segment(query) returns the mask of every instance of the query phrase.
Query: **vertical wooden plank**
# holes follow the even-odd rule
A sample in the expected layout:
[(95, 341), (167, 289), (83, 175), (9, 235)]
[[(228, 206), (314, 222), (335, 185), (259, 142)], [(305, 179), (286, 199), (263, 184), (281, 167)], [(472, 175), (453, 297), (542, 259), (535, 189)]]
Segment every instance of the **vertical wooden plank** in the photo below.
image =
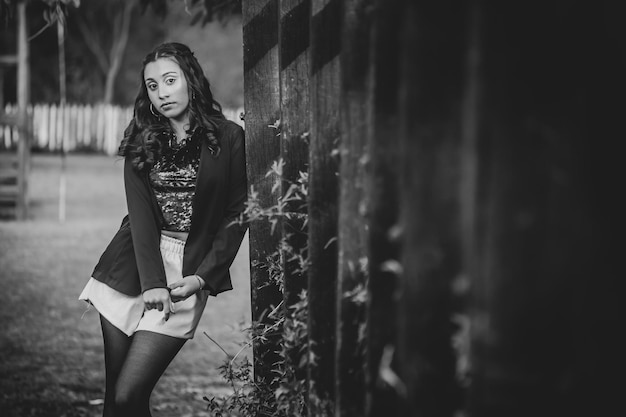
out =
[(38, 121), (39, 119), (38, 132), (38, 141), (40, 150), (46, 149), (47, 144), (48, 140), (48, 121), (49, 113), (48, 108), (46, 104), (40, 104), (39, 107), (39, 116)]
[(28, 183), (29, 171), (30, 149), (27, 108), (30, 98), (29, 84), (30, 82), (29, 59), (29, 49), (27, 29), (26, 6), (26, 1), (22, 0), (17, 3), (18, 27), (18, 76), (17, 85), (19, 142), (18, 145), (18, 198), (16, 204), (16, 216), (17, 220), (26, 220), (28, 215)]
[(337, 0), (311, 0), (310, 50), (311, 68), (310, 91), (311, 109), (309, 189), (309, 257), (310, 261), (308, 290), (309, 296), (309, 416), (332, 415), (334, 408), (335, 362), (335, 306), (337, 278), (337, 245), (338, 187), (338, 149), (340, 137), (339, 113), (340, 65), (341, 2)]
[(85, 106), (81, 104), (76, 104), (77, 109), (76, 132), (76, 146), (79, 148), (83, 148), (85, 139), (84, 134), (85, 112)]
[(61, 147), (60, 149), (62, 153), (65, 153), (69, 147), (71, 143), (72, 131), (72, 111), (71, 106), (66, 103), (62, 106), (63, 108), (63, 125), (61, 141)]
[(397, 375), (398, 368), (393, 360), (396, 349), (396, 288), (399, 269), (399, 246), (396, 234), (398, 219), (399, 184), (398, 165), (399, 156), (397, 152), (398, 145), (399, 57), (399, 50), (388, 45), (400, 45), (400, 34), (398, 24), (402, 13), (396, 0), (377, 0), (375, 8), (373, 50), (371, 60), (375, 63), (373, 93), (373, 131), (370, 137), (370, 162), (371, 166), (369, 230), (369, 269), (367, 321), (368, 325), (367, 342), (367, 354), (366, 403), (365, 416), (398, 416), (398, 398), (402, 393), (402, 385), (390, 375)]
[(101, 117), (102, 109), (102, 104), (98, 103), (98, 104), (94, 105), (92, 111), (92, 119), (93, 123), (91, 125), (92, 143), (99, 149), (101, 149), (100, 130)]
[(478, 132), (476, 145), (478, 181), (475, 198), (476, 238), (469, 249), (476, 260), (472, 273), (473, 380), (470, 391), (470, 414), (485, 416), (520, 415), (553, 416), (624, 415), (622, 395), (625, 345), (619, 330), (623, 325), (624, 266), (619, 253), (623, 252), (622, 233), (616, 233), (625, 210), (621, 196), (623, 155), (615, 138), (624, 136), (623, 124), (626, 64), (620, 51), (626, 46), (621, 18), (625, 5), (612, 2), (563, 4), (557, 0), (529, 3), (521, 13), (494, 2), (479, 3), (483, 21), (481, 85), (482, 110), (476, 117)]
[(32, 108), (32, 120), (33, 128), (32, 130), (33, 134), (32, 139), (32, 143), (35, 148), (39, 148), (40, 144), (39, 135), (38, 136), (39, 131), (38, 127), (40, 126), (40, 114), (41, 114), (39, 105), (33, 105)]
[[(309, 145), (309, 42), (310, 0), (280, 0), (279, 46), (281, 107), (281, 157), (284, 163), (283, 170), (282, 194), (286, 197), (292, 188), (297, 186), (301, 173), (308, 173)], [(284, 303), (286, 321), (285, 332), (293, 331), (293, 324), (302, 317), (293, 317), (297, 310), (290, 308), (300, 300), (300, 295), (308, 286), (308, 275), (302, 268), (301, 259), (306, 259), (308, 238), (306, 219), (307, 211), (306, 201), (295, 201), (286, 203), (285, 209), (295, 215), (281, 222), (281, 234), (286, 244), (283, 249), (282, 259), (284, 270)], [(285, 364), (288, 371), (285, 383), (295, 391), (307, 390), (307, 371), (305, 366), (300, 368), (301, 359), (309, 356), (305, 345), (293, 340), (292, 334), (283, 338), (287, 359)], [(295, 408), (291, 410), (293, 415), (302, 415), (301, 404), (294, 401), (290, 406)]]
[(49, 127), (50, 125), (50, 107), (46, 104), (42, 104), (41, 109), (42, 111), (40, 141), (42, 149), (47, 149), (49, 145), (50, 139)]
[(92, 127), (94, 122), (93, 111), (93, 105), (85, 105), (85, 116), (84, 129), (83, 133), (85, 146), (93, 146), (93, 138)]
[[(79, 110), (77, 104), (72, 104), (70, 107), (70, 130), (69, 145), (67, 150), (75, 150), (77, 146), (77, 135), (79, 120)], [(119, 128), (118, 131), (119, 134)]]
[[(67, 119), (67, 109), (65, 105), (60, 105), (59, 103), (58, 108), (58, 118), (56, 134), (57, 141), (56, 142), (56, 146), (55, 150), (60, 151), (62, 150), (65, 142), (66, 137)], [(108, 129), (109, 123), (105, 123), (105, 128)]]
[[(258, 193), (259, 202), (264, 208), (277, 204), (277, 194), (272, 192), (272, 187), (278, 179), (273, 176), (265, 176), (272, 162), (278, 160), (280, 153), (280, 132), (276, 130), (280, 123), (280, 100), (278, 42), (278, 0), (243, 2), (244, 84), (245, 98), (244, 96), (247, 164), (249, 185)], [(271, 233), (270, 225), (265, 222), (253, 222), (250, 226), (251, 296), (253, 320), (267, 323), (270, 318), (266, 315), (282, 301), (282, 295), (278, 287), (270, 283), (267, 269), (260, 266), (267, 263), (268, 256), (278, 248), (279, 235)], [(272, 379), (271, 366), (276, 360), (275, 349), (276, 340), (272, 340), (267, 343), (256, 342), (253, 347), (255, 374), (255, 380), (260, 383), (269, 384)]]
[[(64, 140), (65, 116), (66, 114), (65, 107), (59, 104), (57, 107), (57, 118), (55, 136), (55, 146), (54, 150), (57, 151), (61, 150), (63, 146)], [(107, 125), (105, 122), (105, 128)]]
[(466, 327), (460, 330), (457, 349), (457, 374), (464, 390), (465, 402), (465, 413), (472, 405), (471, 391), (482, 384), (481, 378), (474, 378), (474, 372), (481, 373), (482, 363), (473, 359), (482, 355), (472, 352), (472, 339), (483, 336), (484, 312), (483, 298), (474, 296), (484, 289), (485, 276), (477, 272), (479, 248), (478, 230), (480, 226), (476, 215), (478, 191), (478, 145), (482, 127), (480, 121), (483, 116), (483, 84), (484, 80), (483, 61), (483, 11), (479, 1), (469, 1), (467, 33), (467, 48), (465, 60), (464, 89), (461, 103), (462, 107), (460, 117), (461, 125), (460, 166), (461, 172), (459, 188), (461, 253), (463, 272), (459, 281), (461, 285), (457, 295), (462, 301), (463, 308), (458, 317), (462, 317), (462, 322), (457, 324)]
[(103, 128), (102, 132), (103, 136), (102, 145), (102, 149), (106, 150), (109, 149), (112, 136), (112, 123), (113, 115), (112, 108), (111, 104), (103, 104)]
[(462, 401), (455, 378), (456, 360), (452, 344), (453, 331), (451, 285), (454, 278), (460, 273), (458, 203), (458, 102), (461, 94), (463, 63), (465, 44), (465, 8), (452, 1), (426, 2), (402, 1), (400, 97), (399, 112), (400, 188), (401, 262), (403, 271), (399, 279), (398, 354), (401, 380), (405, 386), (399, 411), (400, 416), (453, 416)]
[(99, 149), (105, 149), (105, 138), (106, 116), (106, 107), (103, 103), (99, 103), (96, 107), (97, 112), (96, 113), (96, 118), (97, 118), (95, 126), (96, 130), (96, 142)]
[[(301, 172), (308, 172), (309, 142), (309, 57), (308, 53), (309, 43), (309, 20), (310, 0), (281, 0), (280, 5), (280, 55), (281, 129), (281, 156), (284, 162), (283, 173), (283, 194), (298, 181)], [(297, 261), (285, 262), (285, 304), (290, 305), (297, 301), (301, 291), (307, 287), (306, 276), (298, 272), (299, 266)], [(305, 250), (307, 243), (307, 236), (303, 219), (293, 218), (282, 222), (282, 235), (295, 251)], [(287, 203), (287, 210), (295, 213), (306, 214), (306, 202)]]
[[(1, 64), (0, 65), (0, 85), (4, 87), (4, 76), (6, 71), (5, 67)], [(4, 99), (4, 88), (0, 88), (0, 109), (4, 109), (5, 102)]]
[(362, 417), (365, 409), (366, 345), (366, 323), (367, 281), (369, 268), (368, 233), (369, 186), (368, 177), (370, 154), (369, 145), (373, 121), (373, 106), (371, 46), (371, 24), (372, 0), (348, 0), (343, 2), (343, 22), (342, 26), (340, 123), (341, 130), (340, 155), (341, 160), (340, 177), (338, 244), (339, 249), (338, 268), (336, 365), (336, 389), (335, 416)]

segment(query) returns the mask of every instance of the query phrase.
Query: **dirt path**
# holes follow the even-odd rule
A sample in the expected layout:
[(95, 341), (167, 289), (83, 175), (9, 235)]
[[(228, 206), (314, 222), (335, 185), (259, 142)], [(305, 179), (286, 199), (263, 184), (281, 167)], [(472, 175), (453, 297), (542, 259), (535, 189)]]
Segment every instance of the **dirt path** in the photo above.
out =
[[(0, 300), (0, 417), (47, 416), (101, 416), (104, 379), (101, 336), (96, 312), (76, 299), (101, 252), (114, 232), (125, 210), (121, 177), (121, 164), (113, 158), (101, 156), (68, 156), (68, 201), (67, 222), (60, 224), (57, 219), (58, 189), (60, 157), (35, 155), (31, 178), (31, 220), (24, 222), (0, 222), (0, 281), (3, 296)], [(242, 250), (233, 267), (234, 290), (210, 300), (195, 338), (187, 343), (163, 376), (152, 397), (154, 417), (175, 416), (208, 416), (202, 397), (227, 392), (227, 388), (218, 373), (217, 367), (223, 363), (225, 356), (202, 332), (207, 332), (228, 351), (235, 352), (245, 337), (241, 330), (249, 324), (249, 276), (247, 272), (247, 250)]]

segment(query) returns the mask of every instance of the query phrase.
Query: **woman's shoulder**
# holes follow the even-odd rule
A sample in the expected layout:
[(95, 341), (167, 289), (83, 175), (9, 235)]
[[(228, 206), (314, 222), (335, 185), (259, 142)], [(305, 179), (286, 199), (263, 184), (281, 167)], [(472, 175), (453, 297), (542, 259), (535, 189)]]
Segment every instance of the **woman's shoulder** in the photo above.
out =
[(217, 134), (220, 140), (221, 141), (225, 141), (231, 144), (244, 140), (244, 131), (243, 127), (236, 123), (230, 120), (225, 119), (220, 121), (217, 125)]
[(223, 119), (218, 123), (217, 128), (219, 134), (223, 135), (236, 136), (240, 136), (244, 134), (243, 127), (231, 120)]

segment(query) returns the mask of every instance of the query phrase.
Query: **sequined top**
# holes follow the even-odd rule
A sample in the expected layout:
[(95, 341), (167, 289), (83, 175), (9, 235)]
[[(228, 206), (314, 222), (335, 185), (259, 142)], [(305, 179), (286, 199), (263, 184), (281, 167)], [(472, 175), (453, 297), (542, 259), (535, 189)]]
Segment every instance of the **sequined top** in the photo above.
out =
[(195, 192), (200, 152), (197, 139), (193, 137), (185, 139), (179, 143), (176, 142), (175, 137), (171, 137), (166, 143), (162, 143), (162, 155), (150, 171), (150, 181), (165, 222), (162, 229), (172, 231), (189, 232), (191, 223), (192, 207), (192, 202)]

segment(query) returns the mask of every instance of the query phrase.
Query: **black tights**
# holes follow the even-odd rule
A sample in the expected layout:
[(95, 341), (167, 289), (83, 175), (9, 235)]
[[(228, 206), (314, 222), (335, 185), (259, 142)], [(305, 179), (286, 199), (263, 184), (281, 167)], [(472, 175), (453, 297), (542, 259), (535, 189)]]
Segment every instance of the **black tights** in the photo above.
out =
[(106, 387), (103, 417), (150, 417), (149, 401), (152, 390), (167, 367), (184, 344), (186, 340), (148, 331), (140, 331), (129, 337), (101, 316), (101, 323), (104, 342), (106, 377)]

